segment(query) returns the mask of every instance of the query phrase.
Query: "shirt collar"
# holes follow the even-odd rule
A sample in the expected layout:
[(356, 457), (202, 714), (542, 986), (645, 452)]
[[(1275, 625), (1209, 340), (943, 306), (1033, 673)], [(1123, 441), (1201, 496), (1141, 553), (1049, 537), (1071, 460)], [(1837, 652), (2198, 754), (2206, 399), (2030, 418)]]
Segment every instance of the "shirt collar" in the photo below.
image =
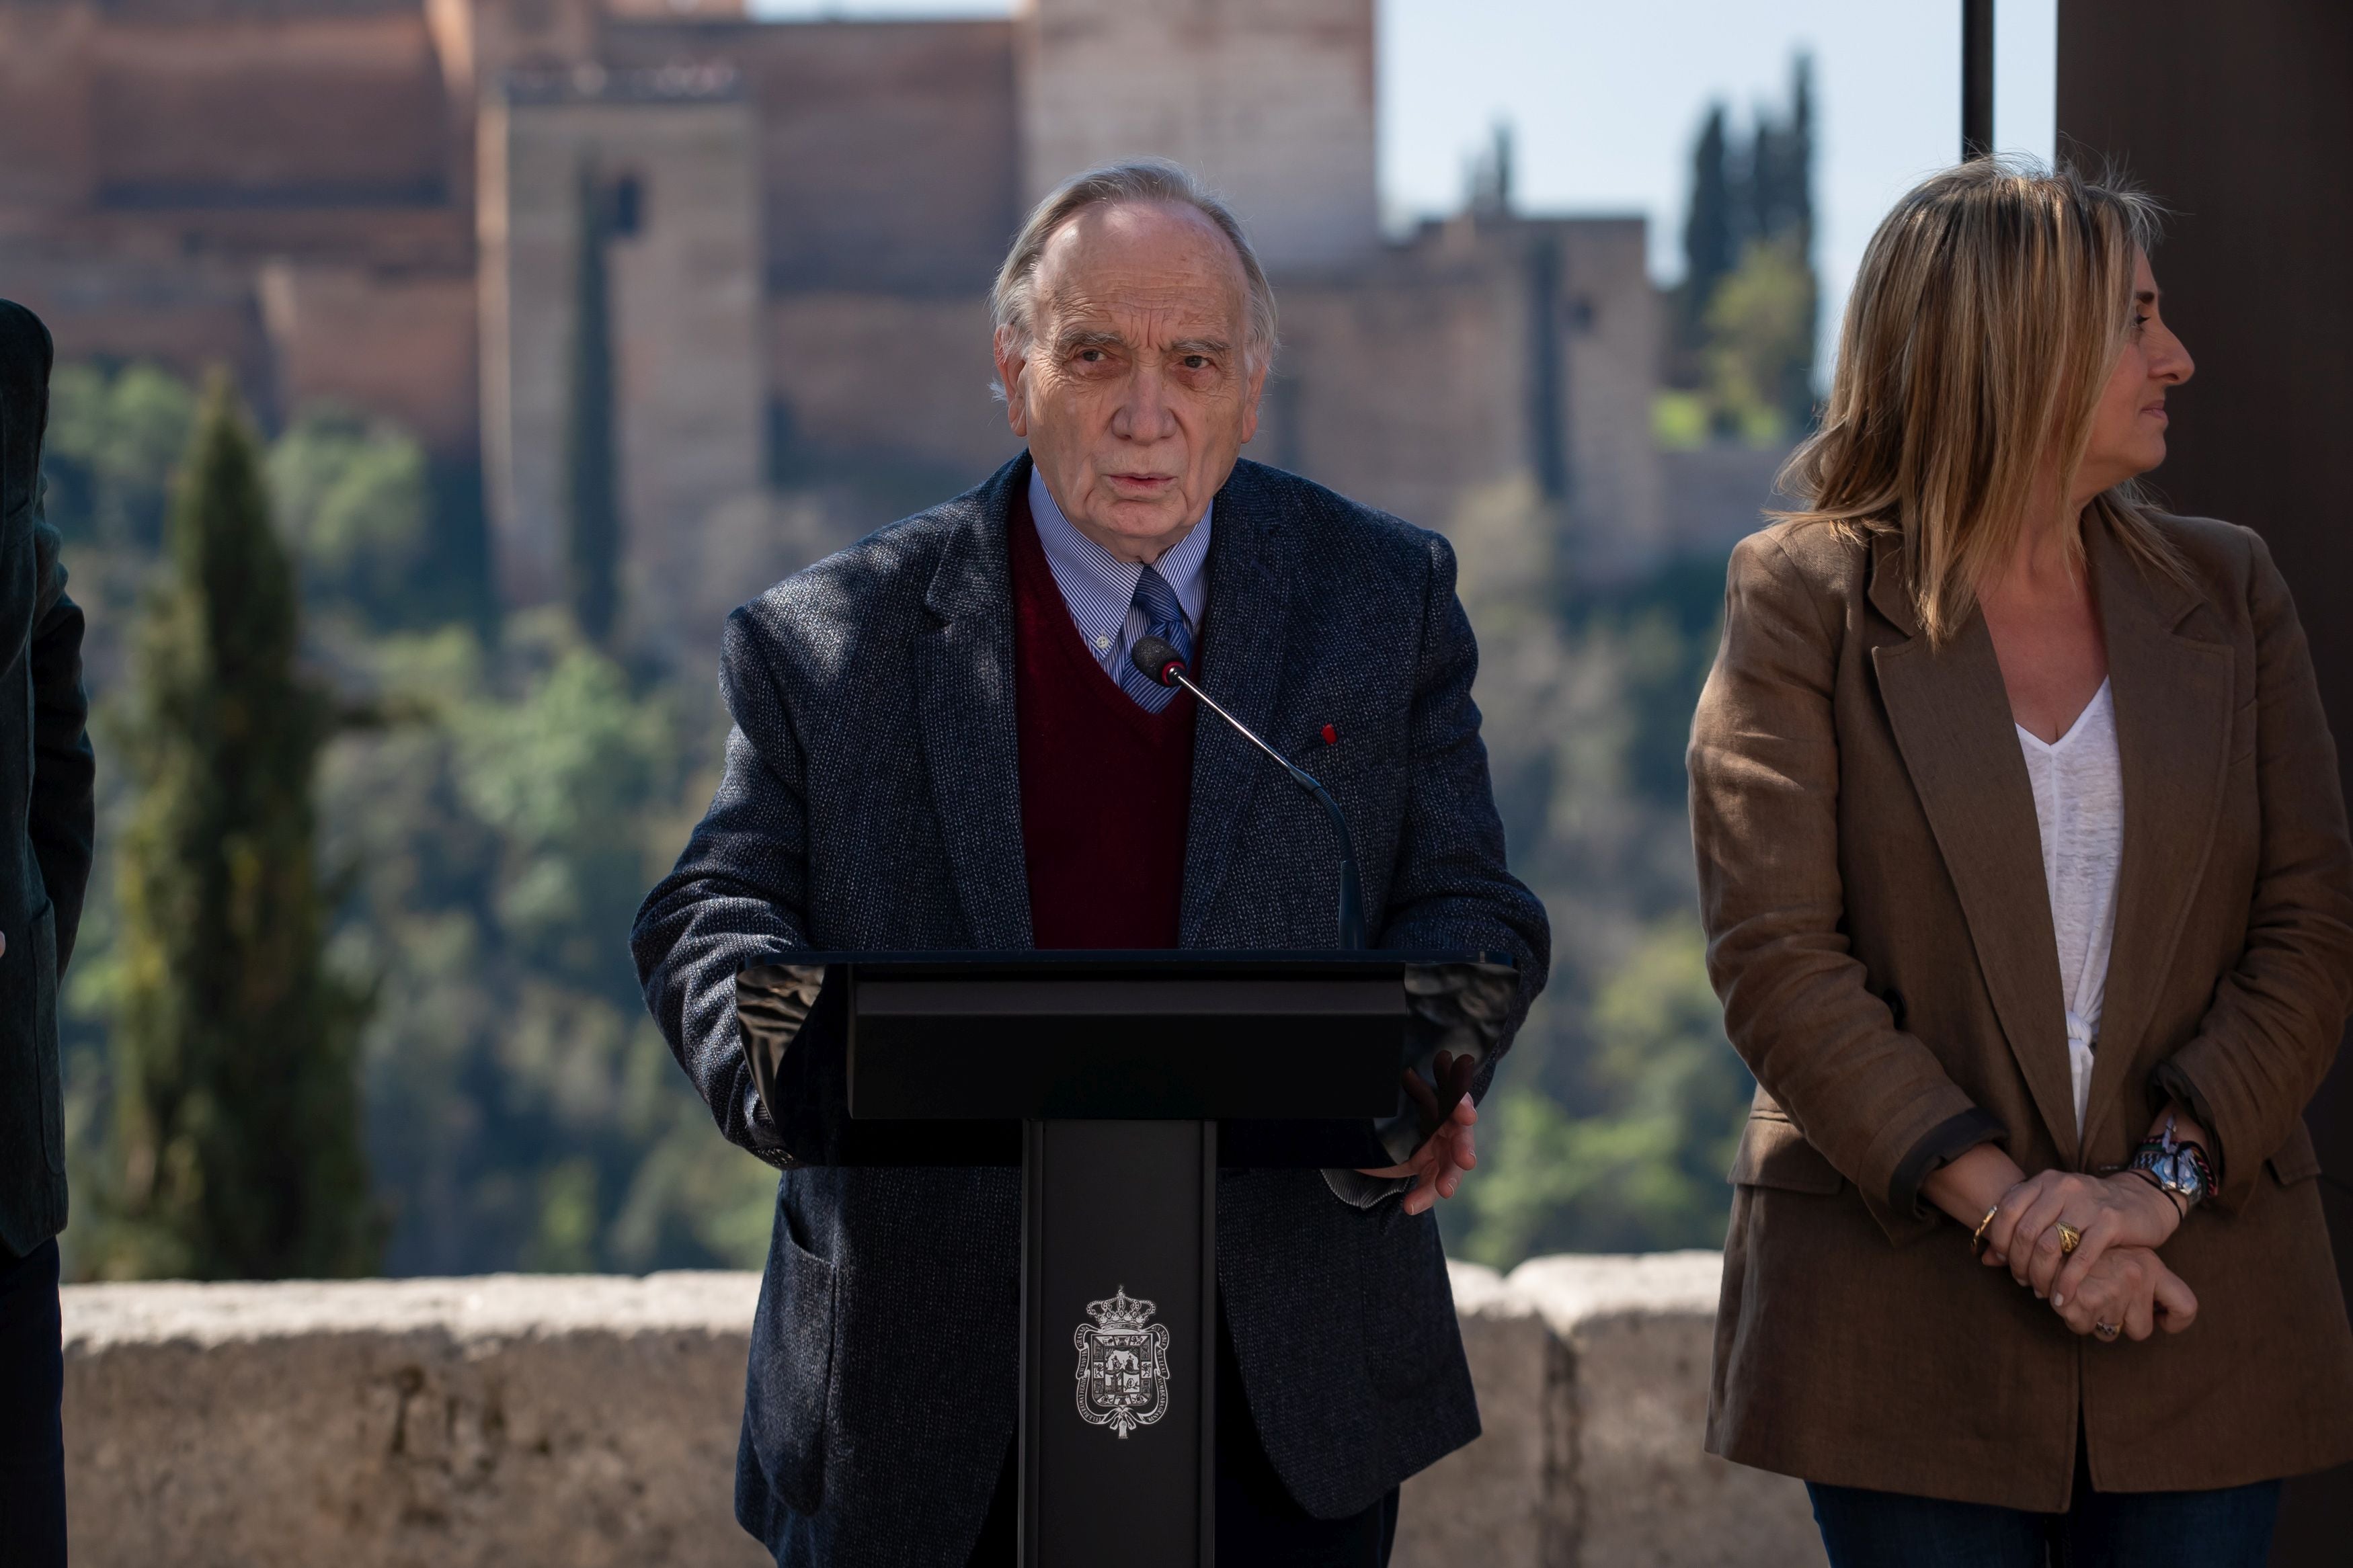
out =
[[(1081, 598), (1116, 607), (1118, 623), (1124, 623), (1143, 568), (1139, 563), (1119, 560), (1077, 530), (1065, 517), (1033, 462), (1027, 497), (1043, 551), (1056, 580), (1076, 612)], [(1176, 596), (1189, 622), (1198, 628), (1206, 609), (1208, 585), (1205, 569), (1215, 502), (1186, 537), (1152, 563)]]

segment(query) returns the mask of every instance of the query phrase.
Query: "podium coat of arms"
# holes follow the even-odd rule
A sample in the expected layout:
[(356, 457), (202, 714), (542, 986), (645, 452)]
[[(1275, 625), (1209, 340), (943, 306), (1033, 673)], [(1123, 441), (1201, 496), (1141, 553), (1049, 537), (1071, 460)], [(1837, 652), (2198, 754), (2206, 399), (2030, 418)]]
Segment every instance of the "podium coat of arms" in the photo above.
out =
[(1123, 1441), (1134, 1429), (1157, 1423), (1166, 1413), (1169, 1401), (1167, 1351), (1171, 1336), (1167, 1325), (1146, 1323), (1155, 1310), (1155, 1302), (1128, 1298), (1121, 1286), (1111, 1299), (1089, 1302), (1086, 1310), (1094, 1321), (1076, 1328), (1073, 1343), (1080, 1353), (1075, 1373), (1077, 1411), (1089, 1425), (1112, 1427)]

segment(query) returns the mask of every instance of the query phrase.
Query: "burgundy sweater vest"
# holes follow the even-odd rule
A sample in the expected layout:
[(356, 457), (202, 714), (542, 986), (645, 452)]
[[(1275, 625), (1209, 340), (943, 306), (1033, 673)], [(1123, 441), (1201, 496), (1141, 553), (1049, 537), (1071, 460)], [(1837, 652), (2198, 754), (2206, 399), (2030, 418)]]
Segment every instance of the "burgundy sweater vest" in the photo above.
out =
[(1022, 826), (1034, 943), (1039, 949), (1167, 949), (1178, 946), (1196, 700), (1182, 691), (1157, 715), (1143, 710), (1106, 672), (1083, 640), (1050, 570), (1025, 500), (1018, 492), (1008, 531), (1016, 628), (1016, 700)]

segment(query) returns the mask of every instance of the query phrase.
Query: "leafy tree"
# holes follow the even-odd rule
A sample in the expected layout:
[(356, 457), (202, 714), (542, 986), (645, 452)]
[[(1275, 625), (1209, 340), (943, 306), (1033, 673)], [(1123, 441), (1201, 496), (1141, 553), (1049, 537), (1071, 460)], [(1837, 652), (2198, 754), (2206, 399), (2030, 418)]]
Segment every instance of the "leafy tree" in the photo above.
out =
[(1727, 135), (1724, 106), (1711, 103), (1694, 150), (1693, 191), (1684, 229), (1685, 277), (1677, 290), (1676, 335), (1665, 374), (1671, 390), (1653, 412), (1663, 446), (1692, 446), (1697, 409), (1679, 395), (1699, 393), (1711, 433), (1766, 446), (1786, 440), (1811, 422), (1818, 290), (1812, 269), (1812, 67), (1802, 54), (1792, 64), (1789, 104), (1785, 115), (1760, 109), (1745, 146)]
[(1813, 274), (1790, 241), (1778, 240), (1751, 245), (1738, 269), (1720, 286), (1707, 316), (1709, 340), (1704, 357), (1706, 386), (1719, 423), (1754, 445), (1770, 445), (1788, 438), (1810, 416), (1816, 296)]
[(575, 242), (575, 302), (570, 395), (564, 458), (569, 604), (583, 635), (600, 646), (609, 643), (617, 616), (621, 534), (617, 470), (611, 311), (607, 254), (608, 194), (593, 158), (584, 157), (577, 172), (578, 212)]
[(1703, 939), (1694, 917), (1686, 910), (1658, 922), (1601, 986), (1590, 1015), (1595, 1047), (1588, 1068), (1599, 1110), (1577, 1116), (1537, 1087), (1517, 1082), (1498, 1097), (1494, 1133), (1482, 1147), (1485, 1167), (1463, 1193), (1474, 1222), (1465, 1249), (1474, 1259), (1507, 1267), (1535, 1252), (1559, 1250), (1618, 1251), (1722, 1245), (1728, 1207), (1725, 1176), (1739, 1136), (1753, 1083), (1723, 1037), (1720, 1009), (1705, 975)]
[(50, 514), (71, 539), (152, 551), (160, 544), (171, 474), (188, 445), (196, 415), (196, 397), (187, 384), (158, 366), (141, 362), (111, 374), (101, 364), (71, 363), (58, 367), (52, 379), (50, 420), (44, 448), (44, 470), (51, 485)]
[(137, 700), (119, 744), (139, 789), (119, 862), (118, 1008), (113, 1038), (116, 1154), (93, 1265), (101, 1275), (216, 1279), (356, 1275), (375, 1267), (380, 1236), (360, 1133), (354, 1047), (366, 999), (330, 973), (322, 952), (331, 903), (317, 877), (312, 784), (317, 760), (334, 723), (328, 699), (296, 672), (299, 614), (291, 563), (271, 527), (259, 454), (223, 376), (206, 391), (169, 522), (167, 584), (154, 598), (136, 645)]
[(331, 405), (305, 410), (272, 445), (266, 468), (281, 530), (300, 563), (304, 578), (322, 599), (349, 603), (374, 625), (398, 626), (416, 622), (421, 575), (430, 571), (428, 511), (431, 501), (427, 465), (421, 446), (403, 432)]
[(774, 1172), (721, 1141), (644, 1010), (621, 937), (640, 898), (708, 798), (719, 718), (674, 687), (638, 689), (558, 612), (519, 616), (494, 653), (460, 628), (372, 643), (362, 676), (388, 700), (425, 707), (432, 721), (352, 735), (330, 754), (325, 778), (332, 845), (366, 870), (339, 939), (354, 963), (385, 977), (368, 1038), (368, 1112), (382, 1183), (399, 1206), (387, 1266), (395, 1272), (751, 1266), (763, 1255), (774, 1204)]

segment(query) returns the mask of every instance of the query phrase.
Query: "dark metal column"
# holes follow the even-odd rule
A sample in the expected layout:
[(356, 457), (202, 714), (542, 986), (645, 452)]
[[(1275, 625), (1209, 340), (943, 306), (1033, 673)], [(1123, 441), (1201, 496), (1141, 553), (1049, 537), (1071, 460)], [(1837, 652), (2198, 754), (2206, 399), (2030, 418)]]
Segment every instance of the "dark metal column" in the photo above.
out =
[(1982, 156), (1992, 151), (1994, 133), (1994, 0), (1962, 0), (1962, 109), (1961, 161)]
[[(2057, 118), (2061, 153), (2094, 167), (2113, 157), (2176, 212), (2172, 231), (2153, 259), (2168, 317), (2198, 363), (2195, 379), (2172, 397), (2171, 458), (2153, 478), (2173, 510), (2229, 519), (2260, 531), (2294, 590), (2341, 762), (2353, 757), (2353, 535), (2344, 521), (2347, 430), (2353, 426), (2353, 295), (2344, 286), (2353, 247), (2353, 7), (2339, 0), (2266, 0), (2259, 5), (2215, 5), (2209, 0), (2067, 0), (2059, 9)], [(2326, 1171), (2322, 1189), (2341, 1278), (2353, 1258), (2353, 1055), (2344, 1051), (2307, 1115)], [(2341, 1564), (2353, 1532), (2353, 1469), (2291, 1482), (2274, 1564)]]

